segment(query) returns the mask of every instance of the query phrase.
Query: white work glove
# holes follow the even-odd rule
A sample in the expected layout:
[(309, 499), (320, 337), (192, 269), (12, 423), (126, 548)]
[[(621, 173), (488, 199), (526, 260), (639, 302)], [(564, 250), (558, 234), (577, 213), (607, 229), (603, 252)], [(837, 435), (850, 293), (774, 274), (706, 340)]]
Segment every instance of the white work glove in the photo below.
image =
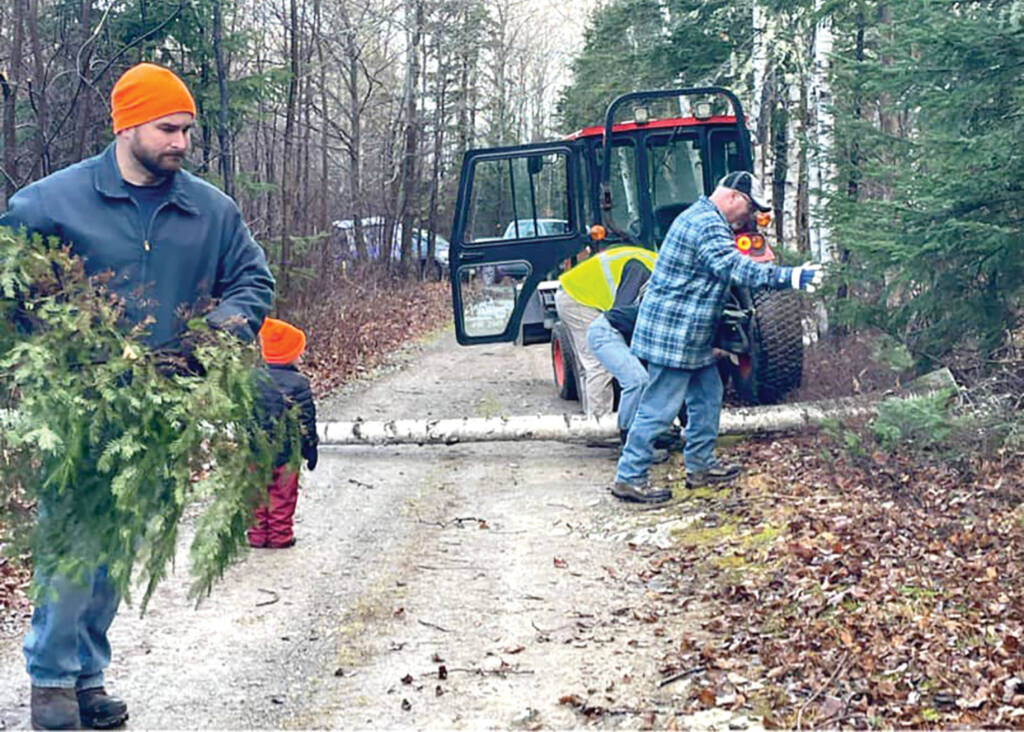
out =
[(803, 290), (809, 293), (813, 293), (822, 284), (824, 277), (824, 271), (821, 265), (816, 263), (808, 262), (800, 266), (792, 269), (791, 278), (791, 287), (795, 290)]

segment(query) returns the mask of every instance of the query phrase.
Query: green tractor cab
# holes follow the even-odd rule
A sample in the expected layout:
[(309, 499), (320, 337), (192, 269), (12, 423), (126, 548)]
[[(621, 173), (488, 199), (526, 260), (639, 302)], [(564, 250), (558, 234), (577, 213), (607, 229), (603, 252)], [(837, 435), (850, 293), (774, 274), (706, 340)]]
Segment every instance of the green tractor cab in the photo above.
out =
[[(450, 267), (456, 335), (460, 344), (468, 345), (517, 340), (523, 344), (551, 342), (555, 386), (564, 399), (578, 398), (583, 382), (578, 368), (577, 347), (557, 319), (554, 304), (557, 276), (589, 253), (625, 243), (657, 250), (674, 219), (702, 195), (710, 194), (718, 180), (733, 170), (752, 170), (750, 143), (741, 106), (733, 92), (717, 87), (634, 92), (615, 99), (607, 109), (604, 125), (582, 129), (556, 142), (468, 151), (463, 160), (450, 247)], [(723, 377), (732, 380), (739, 396), (749, 403), (774, 403), (801, 382), (803, 347), (799, 300), (792, 292), (756, 291), (734, 287), (724, 314), (718, 345), (738, 356), (739, 365), (722, 360)], [(753, 220), (736, 232), (735, 247), (746, 256), (766, 263), (776, 258)]]

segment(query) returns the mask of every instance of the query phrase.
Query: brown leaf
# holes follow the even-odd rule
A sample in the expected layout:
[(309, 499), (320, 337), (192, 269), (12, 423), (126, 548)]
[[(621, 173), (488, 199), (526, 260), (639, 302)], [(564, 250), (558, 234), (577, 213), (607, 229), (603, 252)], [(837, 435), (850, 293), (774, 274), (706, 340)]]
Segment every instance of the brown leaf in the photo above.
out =
[(816, 553), (815, 549), (799, 542), (789, 542), (788, 547), (790, 552), (794, 554), (804, 561), (809, 561), (815, 557)]
[(716, 702), (717, 696), (714, 690), (705, 686), (699, 693), (697, 698), (703, 707), (708, 708), (714, 707)]
[(845, 706), (842, 700), (836, 698), (831, 696), (826, 696), (819, 707), (819, 715), (821, 722), (836, 716), (844, 710)]

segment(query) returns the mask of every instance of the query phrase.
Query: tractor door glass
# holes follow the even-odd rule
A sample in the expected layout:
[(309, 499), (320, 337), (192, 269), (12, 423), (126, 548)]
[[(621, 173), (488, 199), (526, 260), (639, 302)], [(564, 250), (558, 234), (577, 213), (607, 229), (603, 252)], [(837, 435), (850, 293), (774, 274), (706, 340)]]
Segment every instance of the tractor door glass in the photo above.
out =
[(514, 262), (500, 265), (470, 266), (459, 268), (459, 275), (463, 328), (468, 337), (483, 337), (496, 336), (505, 332), (518, 300), (521, 296), (524, 283), (531, 273), (530, 265), (526, 262)]
[(467, 224), (465, 228), (464, 242), (478, 244), (507, 240), (520, 240), (569, 234), (572, 230), (570, 223), (568, 185), (568, 159), (564, 153), (548, 153), (500, 159), (481, 158), (474, 163)]
[(737, 170), (746, 170), (741, 151), (737, 132), (733, 130), (713, 130), (710, 135), (711, 175), (712, 182), (716, 183), (728, 173)]
[[(637, 178), (636, 153), (632, 141), (613, 142), (611, 154), (609, 181), (612, 195), (612, 217), (618, 227), (624, 227), (635, 236), (640, 236), (642, 226)], [(599, 171), (603, 164), (603, 147), (599, 141), (594, 149), (597, 168)]]
[(649, 189), (653, 209), (656, 241), (660, 244), (672, 222), (680, 212), (696, 201), (704, 192), (704, 167), (700, 152), (699, 138), (695, 135), (675, 133), (670, 135), (651, 135), (646, 140), (646, 151)]

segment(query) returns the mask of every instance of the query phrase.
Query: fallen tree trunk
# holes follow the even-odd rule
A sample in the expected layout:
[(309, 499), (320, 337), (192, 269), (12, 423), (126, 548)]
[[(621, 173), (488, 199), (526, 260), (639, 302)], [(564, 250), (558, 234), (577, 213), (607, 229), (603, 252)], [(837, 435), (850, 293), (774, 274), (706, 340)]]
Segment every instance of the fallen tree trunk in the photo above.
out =
[[(606, 415), (600, 418), (563, 414), (470, 418), (335, 422), (320, 423), (318, 430), (322, 446), (356, 445), (437, 444), (500, 441), (545, 441), (582, 442), (618, 438), (616, 415)], [(745, 434), (797, 430), (831, 419), (848, 419), (872, 415), (881, 401), (890, 398), (903, 399), (928, 395), (944, 390), (956, 390), (957, 386), (949, 369), (941, 369), (916, 379), (897, 392), (782, 405), (725, 409), (721, 414), (720, 434)]]

